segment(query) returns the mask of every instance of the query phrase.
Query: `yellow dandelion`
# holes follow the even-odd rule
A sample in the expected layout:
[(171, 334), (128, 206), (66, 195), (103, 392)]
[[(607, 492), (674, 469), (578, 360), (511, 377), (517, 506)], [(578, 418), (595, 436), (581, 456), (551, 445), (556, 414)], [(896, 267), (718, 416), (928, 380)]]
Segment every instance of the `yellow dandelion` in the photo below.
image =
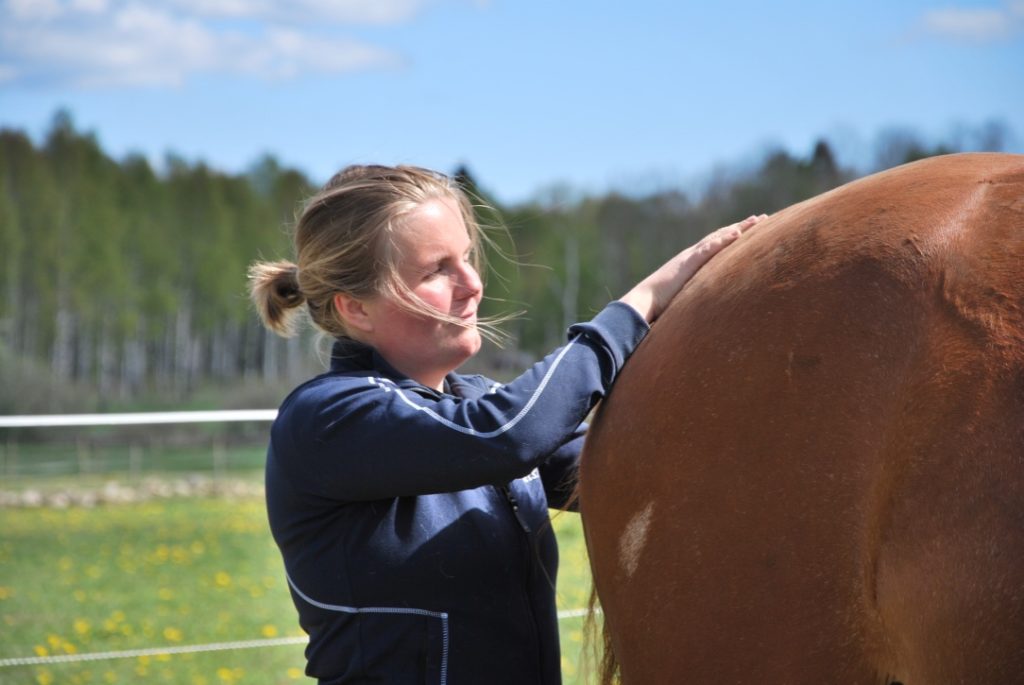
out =
[(219, 679), (225, 682), (229, 683), (233, 682), (234, 678), (232, 670), (228, 668), (224, 667), (217, 668), (216, 674)]
[(196, 555), (201, 554), (205, 551), (205, 545), (200, 541), (193, 541), (189, 548), (192, 553)]
[(287, 674), (288, 678), (293, 679), (300, 679), (303, 675), (303, 671), (300, 669), (295, 667), (291, 667), (287, 669)]
[(208, 685), (209, 681), (202, 675), (197, 674), (192, 676), (191, 685)]
[(73, 592), (73, 596), (76, 601), (80, 603), (85, 601), (88, 595), (82, 590), (78, 589)]
[(78, 634), (84, 636), (89, 634), (91, 626), (89, 621), (84, 619), (78, 618), (73, 623), (73, 630)]
[(125, 624), (120, 627), (120, 632), (125, 636), (131, 637), (134, 633), (134, 628), (129, 624)]
[(226, 572), (222, 571), (218, 571), (215, 575), (214, 581), (217, 586), (222, 587), (226, 587), (230, 585), (232, 580), (230, 575)]
[(151, 657), (147, 655), (143, 655), (138, 657), (139, 665), (144, 666), (148, 666), (151, 660)]
[(58, 568), (62, 571), (69, 571), (73, 567), (73, 563), (70, 557), (61, 557), (58, 561)]
[(171, 655), (166, 653), (156, 654), (156, 660), (160, 662), (167, 662), (171, 660)]
[(164, 600), (171, 600), (174, 596), (173, 591), (169, 588), (163, 588), (158, 589), (158, 595), (159, 599)]
[(183, 635), (181, 630), (177, 628), (173, 627), (168, 627), (163, 630), (163, 635), (166, 640), (173, 642), (181, 642)]
[(36, 673), (36, 682), (40, 685), (51, 685), (54, 681), (53, 676), (48, 670), (42, 670)]
[(111, 613), (110, 617), (112, 621), (119, 622), (124, 621), (126, 617), (125, 613), (120, 610), (116, 610)]
[(105, 682), (110, 683), (115, 683), (117, 680), (117, 674), (114, 672), (109, 670), (105, 671), (103, 677)]
[(92, 565), (86, 568), (86, 573), (89, 578), (93, 579), (97, 579), (101, 577), (102, 573), (101, 568), (97, 565)]
[(47, 648), (42, 645), (35, 645), (33, 648), (34, 653), (39, 657), (43, 657), (48, 656), (49, 653)]
[(0, 600), (5, 600), (13, 596), (13, 590), (8, 587), (0, 586)]
[(63, 641), (61, 637), (52, 633), (47, 636), (47, 642), (52, 649), (56, 649), (60, 647)]
[(64, 641), (61, 646), (62, 650), (67, 654), (74, 654), (78, 652), (76, 645), (68, 641)]
[(271, 638), (277, 636), (278, 631), (275, 625), (267, 624), (262, 627), (261, 632), (262, 635), (267, 638)]

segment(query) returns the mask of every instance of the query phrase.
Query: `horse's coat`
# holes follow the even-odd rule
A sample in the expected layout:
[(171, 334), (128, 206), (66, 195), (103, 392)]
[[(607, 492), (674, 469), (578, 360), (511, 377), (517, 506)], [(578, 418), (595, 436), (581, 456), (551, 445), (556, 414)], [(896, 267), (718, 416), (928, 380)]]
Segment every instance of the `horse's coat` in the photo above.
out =
[(906, 685), (1024, 681), (1024, 155), (969, 154), (927, 159), (854, 182), (772, 216), (699, 272), (677, 297), (626, 366), (591, 428), (581, 464), (580, 502), (595, 581), (624, 683), (902, 683)]

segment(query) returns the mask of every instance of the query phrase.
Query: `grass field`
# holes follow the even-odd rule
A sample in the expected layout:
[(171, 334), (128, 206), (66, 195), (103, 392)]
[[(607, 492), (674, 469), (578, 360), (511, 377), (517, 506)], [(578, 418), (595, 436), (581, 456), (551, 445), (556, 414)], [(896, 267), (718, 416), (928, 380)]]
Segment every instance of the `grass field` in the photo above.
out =
[[(0, 508), (0, 659), (35, 656), (66, 655), (302, 636), (284, 581), (280, 558), (267, 528), (262, 499), (182, 498), (84, 508)], [(161, 655), (41, 665), (0, 667), (0, 683), (50, 685), (153, 682), (189, 685), (279, 684), (305, 681), (301, 643), (189, 654)], [(585, 607), (590, 586), (586, 553), (577, 515), (563, 513), (554, 519), (562, 557), (558, 586), (560, 610)], [(562, 619), (563, 672), (566, 683), (584, 683), (581, 668), (582, 618)]]

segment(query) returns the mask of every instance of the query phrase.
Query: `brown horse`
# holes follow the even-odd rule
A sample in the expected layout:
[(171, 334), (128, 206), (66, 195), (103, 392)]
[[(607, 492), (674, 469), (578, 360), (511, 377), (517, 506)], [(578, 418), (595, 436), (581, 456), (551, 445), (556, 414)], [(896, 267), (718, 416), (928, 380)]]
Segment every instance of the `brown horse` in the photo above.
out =
[(631, 358), (590, 430), (581, 464), (580, 507), (607, 634), (625, 683), (921, 683), (1024, 683), (1024, 155), (965, 154), (928, 159), (864, 178), (775, 214), (709, 264), (685, 287)]

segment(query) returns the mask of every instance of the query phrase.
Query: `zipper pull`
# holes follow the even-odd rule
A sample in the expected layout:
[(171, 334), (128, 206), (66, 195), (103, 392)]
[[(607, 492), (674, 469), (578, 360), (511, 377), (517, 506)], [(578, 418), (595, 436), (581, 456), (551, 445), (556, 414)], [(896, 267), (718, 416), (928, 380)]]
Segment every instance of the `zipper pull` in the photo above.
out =
[(520, 511), (518, 501), (511, 491), (510, 487), (501, 485), (500, 490), (504, 495), (509, 503), (516, 518), (523, 530), (527, 533), (531, 532), (529, 525), (523, 517)]

